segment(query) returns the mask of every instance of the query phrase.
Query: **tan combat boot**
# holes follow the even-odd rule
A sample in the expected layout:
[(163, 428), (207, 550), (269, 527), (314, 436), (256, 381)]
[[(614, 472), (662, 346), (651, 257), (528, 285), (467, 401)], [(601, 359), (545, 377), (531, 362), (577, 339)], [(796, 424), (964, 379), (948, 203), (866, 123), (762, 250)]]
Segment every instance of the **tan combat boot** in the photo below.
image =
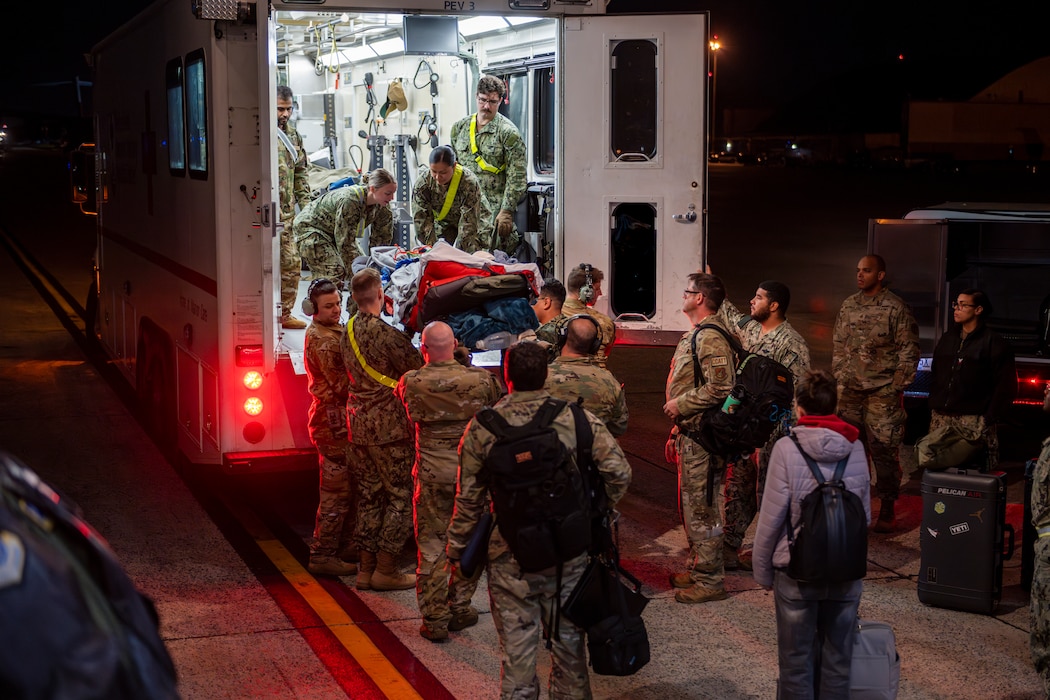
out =
[(728, 599), (728, 594), (724, 588), (713, 589), (700, 584), (696, 584), (690, 588), (676, 591), (675, 598), (677, 602), (689, 604), (723, 600)]
[(692, 587), (693, 583), (690, 572), (686, 571), (687, 572), (674, 573), (669, 576), (669, 580), (672, 588), (679, 589), (686, 589)]
[(725, 571), (734, 571), (741, 568), (737, 549), (727, 544), (723, 544), (723, 562)]
[(311, 555), (309, 560), (308, 567), (309, 572), (315, 575), (334, 576), (350, 576), (357, 573), (357, 568), (354, 564), (345, 562), (334, 556), (320, 555)]
[(892, 500), (882, 500), (878, 518), (873, 528), (874, 532), (883, 534), (887, 533), (891, 533), (895, 531), (897, 524), (895, 516), (895, 502)]
[(385, 591), (402, 590), (414, 588), (416, 583), (416, 576), (412, 574), (401, 574), (398, 570), (396, 564), (396, 555), (380, 550), (376, 555), (376, 568), (370, 579), (371, 589), (378, 591)]
[(460, 631), (477, 624), (479, 620), (479, 614), (471, 605), (465, 609), (456, 611), (452, 611), (452, 617), (448, 624), (448, 631)]
[(306, 322), (291, 315), (282, 317), (281, 322), (282, 329), (304, 329), (308, 326)]
[(361, 549), (359, 553), (360, 559), (359, 563), (357, 567), (358, 571), (355, 585), (358, 590), (371, 590), (371, 578), (377, 566), (377, 554)]

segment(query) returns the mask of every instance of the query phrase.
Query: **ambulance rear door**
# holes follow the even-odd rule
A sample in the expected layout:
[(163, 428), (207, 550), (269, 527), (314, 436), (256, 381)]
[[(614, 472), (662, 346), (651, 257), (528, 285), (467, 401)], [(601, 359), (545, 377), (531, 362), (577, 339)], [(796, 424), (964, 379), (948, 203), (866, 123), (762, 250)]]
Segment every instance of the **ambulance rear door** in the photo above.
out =
[(705, 235), (708, 74), (708, 14), (681, 15), (619, 15), (566, 17), (560, 39), (560, 61), (561, 139), (559, 204), (556, 214), (561, 214), (559, 272), (563, 276), (579, 263), (588, 263), (604, 271), (603, 292), (609, 315), (617, 319), (617, 342), (636, 344), (674, 344), (689, 323), (680, 309), (688, 275), (704, 266)]

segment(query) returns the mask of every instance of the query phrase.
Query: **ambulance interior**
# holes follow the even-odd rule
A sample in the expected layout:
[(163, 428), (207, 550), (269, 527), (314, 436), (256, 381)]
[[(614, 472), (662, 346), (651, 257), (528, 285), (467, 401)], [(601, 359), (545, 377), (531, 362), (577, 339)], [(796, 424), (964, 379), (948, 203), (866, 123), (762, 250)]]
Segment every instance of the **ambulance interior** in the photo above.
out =
[(301, 135), (312, 166), (311, 183), (317, 193), (348, 177), (356, 179), (376, 167), (385, 167), (398, 179), (395, 238), (402, 247), (414, 247), (409, 197), (419, 166), (425, 164), (433, 147), (449, 143), (452, 123), (474, 112), (475, 84), (483, 72), (505, 79), (507, 95), (499, 110), (514, 122), (527, 142), (529, 194), (519, 207), (516, 224), (530, 248), (523, 255), (547, 264), (544, 274), (552, 274), (549, 254), (544, 255), (545, 213), (553, 196), (554, 155), (555, 20), (533, 17), (408, 15), (376, 13), (277, 12), (277, 83), (289, 85), (295, 95), (293, 123)]

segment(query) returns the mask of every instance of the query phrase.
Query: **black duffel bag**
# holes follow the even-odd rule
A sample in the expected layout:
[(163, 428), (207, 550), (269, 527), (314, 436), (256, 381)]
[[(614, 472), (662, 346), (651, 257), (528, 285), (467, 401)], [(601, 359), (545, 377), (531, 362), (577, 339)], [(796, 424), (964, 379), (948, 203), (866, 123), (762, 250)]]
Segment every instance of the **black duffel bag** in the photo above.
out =
[(613, 545), (606, 554), (592, 556), (578, 583), (566, 601), (562, 611), (567, 618), (586, 632), (590, 664), (595, 673), (601, 675), (624, 676), (634, 674), (650, 661), (650, 647), (646, 628), (641, 614), (649, 600), (641, 592), (641, 582), (621, 567), (617, 549)]

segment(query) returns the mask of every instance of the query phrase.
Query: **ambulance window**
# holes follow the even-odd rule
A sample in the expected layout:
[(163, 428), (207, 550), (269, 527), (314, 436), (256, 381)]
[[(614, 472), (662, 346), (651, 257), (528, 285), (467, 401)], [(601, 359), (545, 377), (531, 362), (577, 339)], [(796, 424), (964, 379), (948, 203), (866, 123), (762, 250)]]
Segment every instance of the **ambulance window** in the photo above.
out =
[(203, 50), (198, 50), (189, 54), (186, 59), (186, 110), (188, 145), (187, 156), (190, 176), (197, 179), (207, 179), (207, 128), (205, 71)]
[(657, 45), (651, 40), (626, 40), (614, 44), (611, 57), (611, 111), (611, 157), (618, 161), (648, 161), (656, 157), (657, 139)]
[(555, 162), (555, 84), (554, 67), (550, 66), (537, 69), (534, 73), (536, 103), (534, 114), (536, 121), (536, 127), (534, 131), (534, 167), (537, 172), (546, 175), (553, 174)]
[(183, 71), (181, 58), (176, 58), (168, 62), (166, 68), (166, 95), (168, 119), (167, 132), (167, 139), (169, 170), (172, 175), (182, 176), (185, 172), (185, 137), (183, 107)]
[(514, 123), (521, 135), (526, 134), (527, 78), (527, 74), (501, 75), (507, 88), (507, 93), (503, 102), (500, 106), (500, 112)]

